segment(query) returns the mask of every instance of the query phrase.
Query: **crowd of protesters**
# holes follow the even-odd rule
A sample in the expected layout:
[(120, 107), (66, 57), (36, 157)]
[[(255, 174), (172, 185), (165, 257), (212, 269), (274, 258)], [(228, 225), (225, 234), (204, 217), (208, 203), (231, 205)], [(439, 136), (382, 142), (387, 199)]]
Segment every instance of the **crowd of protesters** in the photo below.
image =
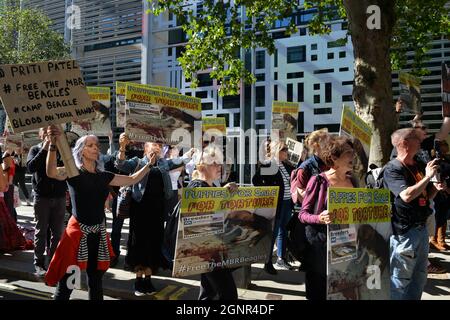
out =
[[(113, 145), (108, 155), (101, 155), (98, 138), (90, 135), (79, 138), (72, 149), (79, 176), (68, 178), (54, 140), (63, 133), (53, 126), (40, 129), (41, 143), (31, 148), (27, 158), (27, 169), (32, 175), (33, 203), (36, 222), (34, 245), (34, 265), (37, 276), (44, 277), (47, 284), (57, 286), (55, 299), (68, 300), (72, 290), (67, 287), (66, 267), (75, 264), (87, 272), (90, 299), (103, 300), (102, 279), (107, 268), (117, 265), (120, 249), (121, 231), (124, 220), (117, 215), (117, 194), (121, 186), (131, 186), (130, 225), (125, 262), (127, 268), (135, 273), (134, 291), (137, 296), (150, 295), (157, 291), (151, 279), (161, 269), (167, 269), (171, 265), (162, 252), (165, 223), (179, 201), (179, 189), (183, 187), (184, 176), (190, 176), (188, 187), (199, 188), (223, 185), (231, 191), (239, 187), (222, 179), (224, 168), (222, 152), (216, 144), (203, 142), (203, 150), (192, 149), (182, 155), (177, 148), (150, 142), (144, 144), (142, 153), (137, 156), (130, 152), (130, 139), (124, 133), (120, 137), (118, 150), (114, 152)], [(435, 136), (428, 136), (426, 128), (419, 119), (414, 119), (408, 128), (397, 129), (391, 136), (393, 148), (392, 159), (383, 170), (384, 186), (391, 191), (392, 211), (392, 234), (390, 238), (391, 286), (391, 299), (420, 299), (429, 273), (439, 273), (447, 271), (428, 259), (429, 248), (445, 252), (450, 248), (445, 242), (446, 224), (449, 212), (449, 190), (447, 186), (450, 164), (449, 149), (445, 139), (445, 127)], [(294, 168), (287, 163), (287, 147), (283, 141), (269, 141), (264, 145), (266, 157), (258, 166), (252, 181), (255, 186), (279, 186), (279, 197), (274, 222), (272, 241), (264, 266), (266, 273), (277, 275), (272, 256), (275, 243), (277, 247), (275, 265), (280, 270), (293, 270), (286, 248), (287, 225), (293, 214), (298, 216), (299, 221), (305, 225), (308, 244), (301, 270), (305, 271), (306, 298), (313, 300), (326, 300), (326, 274), (327, 238), (326, 225), (331, 222), (327, 209), (327, 188), (332, 187), (362, 187), (352, 174), (355, 156), (355, 148), (352, 140), (335, 136), (322, 129), (309, 134), (304, 144), (311, 155)], [(7, 150), (3, 155), (0, 170), (0, 251), (10, 251), (26, 248), (26, 243), (16, 224), (17, 219), (9, 191), (14, 188), (14, 175), (25, 168), (14, 167), (13, 154)], [(199, 300), (216, 299), (236, 300), (238, 296), (231, 269), (217, 269), (201, 275)], [(112, 200), (113, 222), (111, 241), (106, 231), (105, 200)], [(21, 171), (15, 182), (22, 188), (27, 204), (30, 200)], [(67, 206), (71, 216), (66, 228), (64, 222)], [(70, 196), (70, 207), (66, 202), (67, 192)], [(272, 173), (264, 169), (274, 168)]]

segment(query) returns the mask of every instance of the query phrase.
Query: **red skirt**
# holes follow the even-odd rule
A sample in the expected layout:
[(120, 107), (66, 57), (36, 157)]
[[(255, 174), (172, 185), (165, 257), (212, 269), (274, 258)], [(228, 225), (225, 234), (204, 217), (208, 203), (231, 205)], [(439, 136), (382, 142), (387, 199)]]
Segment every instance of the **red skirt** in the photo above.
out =
[(18, 250), (24, 250), (26, 247), (26, 241), (23, 235), (19, 229), (16, 223), (10, 214), (6, 205), (3, 197), (0, 197), (0, 251), (7, 252)]

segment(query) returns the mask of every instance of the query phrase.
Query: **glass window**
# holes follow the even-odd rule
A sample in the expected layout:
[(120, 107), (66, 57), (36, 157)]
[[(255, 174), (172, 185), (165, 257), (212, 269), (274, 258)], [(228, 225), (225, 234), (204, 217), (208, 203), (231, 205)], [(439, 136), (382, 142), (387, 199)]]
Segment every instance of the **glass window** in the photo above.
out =
[(320, 103), (320, 95), (314, 95), (314, 103)]
[(275, 68), (278, 67), (278, 51), (279, 50), (275, 49), (274, 56), (274, 66)]
[(317, 44), (311, 44), (311, 50), (317, 50)]
[(287, 101), (292, 102), (293, 100), (293, 84), (291, 83), (289, 84), (287, 84)]
[(300, 102), (304, 102), (304, 83), (298, 83), (297, 86), (297, 101)]
[(314, 90), (320, 90), (320, 83), (318, 83), (316, 84), (313, 85)]
[(318, 56), (316, 55), (311, 55), (311, 61), (317, 61), (318, 60)]
[(327, 103), (331, 103), (332, 101), (332, 83), (325, 83), (325, 102)]
[(256, 98), (256, 107), (264, 107), (265, 105), (265, 86), (257, 86), (256, 89), (256, 94), (255, 92)]
[(314, 108), (314, 111), (313, 111), (315, 115), (324, 114), (332, 114), (332, 108)]
[(306, 46), (297, 46), (295, 47), (291, 47), (287, 48), (287, 63), (305, 62), (306, 60)]
[(265, 51), (256, 51), (256, 69), (261, 69), (265, 68)]
[(332, 53), (328, 53), (327, 56), (328, 59), (334, 59), (334, 53), (330, 52)]
[(345, 58), (346, 56), (346, 52), (345, 51), (341, 51), (340, 53), (339, 51), (339, 58)]

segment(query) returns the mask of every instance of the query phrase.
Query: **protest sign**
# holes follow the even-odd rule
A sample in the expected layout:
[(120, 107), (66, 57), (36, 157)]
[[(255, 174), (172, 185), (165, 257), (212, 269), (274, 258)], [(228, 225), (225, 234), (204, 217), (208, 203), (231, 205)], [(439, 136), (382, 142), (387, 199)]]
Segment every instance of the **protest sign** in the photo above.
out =
[(421, 81), (420, 78), (414, 76), (408, 73), (402, 72), (399, 73), (400, 91), (400, 95), (399, 99), (400, 99), (404, 102), (405, 110), (411, 112), (415, 114), (419, 114), (422, 112), (421, 105), (421, 100), (420, 85)]
[(179, 144), (186, 146), (192, 146), (194, 128), (194, 122), (201, 119), (201, 100), (198, 98), (167, 92), (151, 89), (146, 86), (131, 84), (127, 84), (126, 89), (126, 122), (125, 131), (131, 140), (146, 142), (155, 142), (174, 145)]
[[(125, 118), (126, 114), (125, 113), (126, 105), (125, 101), (126, 89), (127, 82), (123, 82), (117, 81), (116, 84), (116, 126), (123, 128), (125, 127)], [(138, 86), (140, 85), (149, 88), (157, 90), (169, 92), (178, 93), (178, 89), (169, 87), (150, 85), (133, 83), (129, 83)]]
[(341, 119), (340, 136), (344, 136), (350, 138), (353, 143), (353, 147), (355, 154), (353, 169), (353, 174), (358, 181), (360, 186), (365, 186), (365, 177), (368, 170), (370, 149), (372, 134), (372, 129), (358, 116), (347, 106), (344, 105)]
[(329, 187), (328, 192), (328, 209), (332, 223), (327, 228), (327, 300), (367, 300), (390, 299), (389, 237), (391, 236), (389, 189), (337, 188)]
[(288, 155), (287, 160), (290, 164), (296, 168), (301, 160), (303, 160), (302, 158), (304, 149), (303, 145), (304, 144), (300, 142), (290, 138), (286, 138), (286, 145), (288, 148)]
[(87, 91), (92, 102), (92, 105), (95, 111), (95, 113), (89, 118), (72, 121), (72, 131), (81, 136), (92, 134), (99, 136), (106, 136), (111, 133), (111, 125), (110, 114), (111, 100), (110, 87), (87, 87)]
[(279, 130), (279, 135), (280, 139), (284, 140), (288, 137), (296, 141), (297, 127), (299, 107), (299, 103), (279, 101), (273, 101), (272, 106), (272, 130)]
[(37, 63), (9, 65), (0, 65), (0, 96), (11, 123), (14, 134), (35, 129), (51, 124), (59, 124), (69, 122), (78, 119), (90, 118), (95, 112), (89, 97), (77, 62), (73, 60), (65, 61), (52, 61)]
[(225, 117), (203, 117), (202, 120), (202, 136), (212, 142), (216, 142), (216, 138), (225, 138), (226, 136), (226, 121)]
[(278, 198), (279, 187), (240, 187), (237, 191), (231, 194), (226, 188), (184, 188), (182, 194), (180, 222), (179, 221), (173, 273), (173, 277), (179, 277), (209, 272), (217, 268), (232, 268), (253, 263), (267, 261), (272, 239), (273, 222), (275, 217)]

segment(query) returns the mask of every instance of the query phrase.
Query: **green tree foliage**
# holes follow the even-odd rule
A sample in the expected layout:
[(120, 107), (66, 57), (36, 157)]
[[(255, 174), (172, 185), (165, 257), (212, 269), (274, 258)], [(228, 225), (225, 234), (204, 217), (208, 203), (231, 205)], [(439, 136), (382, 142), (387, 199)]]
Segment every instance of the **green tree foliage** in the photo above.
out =
[[(269, 0), (203, 1), (203, 11), (195, 16), (191, 7), (183, 0), (149, 0), (152, 4), (151, 12), (157, 15), (167, 10), (176, 15), (188, 38), (188, 45), (179, 60), (188, 80), (192, 78), (195, 86), (195, 76), (198, 71), (212, 68), (211, 77), (217, 79), (220, 86), (219, 90), (221, 95), (236, 94), (239, 90), (241, 78), (247, 83), (256, 81), (254, 76), (247, 70), (239, 55), (239, 50), (259, 47), (266, 48), (269, 54), (274, 53), (274, 41), (269, 32), (276, 20), (286, 19), (291, 22), (285, 31), (289, 34), (295, 30), (294, 12), (300, 9), (296, 0)], [(395, 6), (395, 15), (390, 19), (393, 29), (393, 35), (391, 41), (391, 63), (394, 69), (399, 69), (406, 64), (405, 51), (415, 50), (413, 73), (422, 74), (421, 64), (426, 58), (426, 53), (430, 49), (429, 44), (434, 35), (450, 34), (449, 6), (445, 7), (447, 0), (424, 1), (420, 0), (378, 0), (372, 2), (381, 8), (381, 15), (383, 15), (385, 6)], [(307, 0), (304, 5), (305, 9), (316, 8), (316, 12), (308, 26), (310, 34), (322, 34), (330, 32), (329, 21), (337, 19), (347, 19), (351, 25), (351, 9), (361, 9), (351, 4), (352, 0)], [(242, 22), (240, 9), (245, 5), (246, 19)]]
[(51, 21), (46, 15), (39, 11), (31, 9), (20, 9), (16, 7), (6, 6), (0, 9), (0, 64), (6, 64), (27, 63), (68, 58), (70, 55), (69, 47), (65, 44), (62, 36), (58, 33), (50, 29)]

